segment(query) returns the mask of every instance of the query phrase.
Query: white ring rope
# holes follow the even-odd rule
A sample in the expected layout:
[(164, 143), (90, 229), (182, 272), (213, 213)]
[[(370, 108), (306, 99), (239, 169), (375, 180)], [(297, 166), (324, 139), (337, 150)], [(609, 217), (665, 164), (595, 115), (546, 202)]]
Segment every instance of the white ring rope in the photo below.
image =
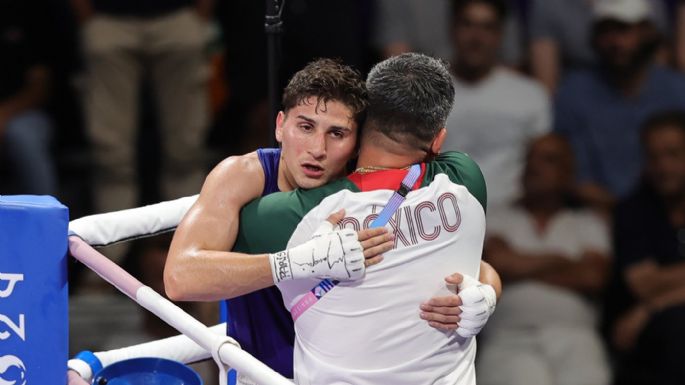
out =
[(171, 231), (176, 228), (185, 214), (197, 199), (199, 195), (194, 195), (151, 205), (101, 214), (86, 216), (69, 222), (69, 234), (77, 235), (93, 247), (100, 247)]
[[(163, 358), (172, 360), (187, 364), (202, 361), (211, 358), (211, 353), (184, 335), (178, 335), (172, 337), (107, 351), (94, 353), (104, 367), (120, 361), (133, 358), (150, 357)], [(222, 336), (226, 335), (226, 323), (222, 323), (209, 328), (213, 333)]]

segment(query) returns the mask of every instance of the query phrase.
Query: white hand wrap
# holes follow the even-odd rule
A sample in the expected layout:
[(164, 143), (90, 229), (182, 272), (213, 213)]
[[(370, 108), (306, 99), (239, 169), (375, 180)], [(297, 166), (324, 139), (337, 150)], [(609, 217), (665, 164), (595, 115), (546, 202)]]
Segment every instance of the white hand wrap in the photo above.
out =
[(322, 279), (329, 278), (342, 281), (351, 281), (363, 277), (365, 270), (363, 250), (355, 231), (348, 229), (333, 231), (334, 225), (325, 220), (319, 227), (308, 242), (290, 249), (269, 255), (274, 283), (278, 283), (285, 280), (308, 278), (317, 278)]
[(483, 284), (470, 276), (464, 275), (462, 283), (459, 286), (459, 290), (458, 294), (462, 301), (460, 320), (459, 325), (456, 331), (460, 336), (467, 338), (475, 336), (479, 333), (495, 310), (496, 302), (496, 294), (494, 289), (491, 285)]

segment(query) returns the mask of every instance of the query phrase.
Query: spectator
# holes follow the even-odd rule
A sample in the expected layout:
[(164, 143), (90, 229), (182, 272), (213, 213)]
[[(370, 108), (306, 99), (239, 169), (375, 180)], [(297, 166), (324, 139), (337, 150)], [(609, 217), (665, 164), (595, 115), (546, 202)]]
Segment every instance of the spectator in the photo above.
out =
[(566, 141), (554, 134), (549, 134), (533, 141), (528, 151), (523, 179), (523, 198), (515, 205), (489, 213), (488, 226), (485, 248), (485, 257), (497, 270), (507, 284), (496, 311), (486, 328), (486, 337), (480, 346), (479, 385), (554, 385), (569, 384), (608, 385), (609, 373), (603, 345), (596, 327), (596, 308), (590, 299), (597, 296), (603, 287), (608, 266), (609, 242), (608, 230), (603, 222), (591, 212), (571, 208), (574, 164), (572, 151)]
[(501, 41), (506, 11), (505, 0), (459, 0), (454, 2), (452, 43), (458, 53), (452, 65), (455, 87), (455, 101), (447, 122), (448, 135), (444, 146), (446, 150), (464, 151), (480, 164), (488, 187), (488, 199), (491, 206), (511, 203), (519, 194), (518, 188), (526, 145), (530, 139), (548, 131), (550, 127), (550, 102), (541, 85), (498, 64), (497, 54)]
[(51, 120), (42, 109), (48, 98), (50, 86), (50, 71), (47, 60), (47, 48), (42, 33), (45, 27), (40, 18), (34, 1), (8, 0), (0, 2), (0, 59), (0, 100), (0, 153), (7, 155), (0, 157), (0, 161), (9, 160), (16, 176), (19, 180), (19, 189), (22, 194), (57, 194), (57, 185), (55, 169), (50, 150), (51, 138), (53, 127)]
[(639, 142), (639, 125), (653, 112), (685, 105), (685, 77), (679, 73), (661, 67), (653, 63), (653, 55), (659, 43), (650, 19), (647, 0), (601, 0), (596, 3), (594, 13), (593, 42), (599, 61), (595, 68), (576, 72), (569, 75), (561, 86), (556, 100), (555, 129), (570, 139), (579, 165), (579, 196), (595, 208), (606, 210), (612, 206), (616, 198), (624, 197), (636, 184), (641, 165)]
[[(450, 0), (379, 0), (377, 4), (376, 27), (374, 31), (374, 43), (380, 51), (383, 57), (388, 57), (414, 51), (423, 53), (449, 60), (454, 56), (454, 46), (450, 42), (450, 9), (452, 5)], [(498, 52), (502, 61), (508, 65), (516, 67), (522, 63), (522, 34), (518, 14), (511, 11), (504, 22), (503, 42)], [(517, 6), (511, 9), (518, 11)], [(516, 2), (504, 0), (508, 3)]]
[(645, 154), (645, 179), (638, 189), (618, 205), (615, 215), (614, 228), (616, 258), (613, 270), (612, 281), (607, 299), (607, 317), (611, 339), (619, 354), (617, 384), (645, 385), (652, 384), (669, 385), (682, 384), (685, 377), (685, 368), (682, 364), (682, 355), (685, 344), (685, 333), (682, 326), (685, 322), (685, 111), (659, 113), (645, 123), (641, 139), (642, 147)]
[(81, 25), (87, 70), (85, 104), (87, 129), (93, 147), (94, 163), (95, 207), (97, 211), (108, 211), (135, 206), (138, 202), (138, 187), (136, 181), (136, 129), (139, 101), (138, 94), (143, 76), (149, 76), (156, 102), (161, 134), (162, 169), (160, 173), (162, 198), (166, 199), (198, 193), (204, 178), (203, 147), (208, 122), (206, 45), (209, 39), (209, 23), (211, 0), (187, 0), (159, 1), (113, 0), (71, 0)]
[[(595, 57), (590, 40), (593, 21), (593, 3), (600, 2), (606, 0), (530, 0), (530, 20), (529, 24), (530, 44), (530, 65), (533, 76), (541, 81), (550, 92), (554, 93), (564, 71), (591, 67), (595, 62)], [(662, 31), (666, 31), (666, 21), (665, 10), (662, 0), (649, 0), (651, 8), (649, 16)], [(636, 5), (625, 4), (626, 7), (635, 7)], [(639, 3), (631, 1), (629, 3)]]

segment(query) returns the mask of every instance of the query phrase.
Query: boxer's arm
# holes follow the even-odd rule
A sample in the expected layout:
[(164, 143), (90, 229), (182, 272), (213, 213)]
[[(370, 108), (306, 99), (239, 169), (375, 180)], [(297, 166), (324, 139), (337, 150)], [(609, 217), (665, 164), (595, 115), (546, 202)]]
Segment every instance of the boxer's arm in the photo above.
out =
[(241, 156), (231, 157), (223, 161), (212, 170), (206, 179), (198, 199), (181, 221), (174, 235), (165, 266), (164, 279), (166, 293), (173, 300), (220, 300), (267, 287), (273, 284), (268, 254), (252, 255), (230, 252), (234, 244), (238, 230), (240, 208), (261, 195), (264, 184), (264, 175), (256, 152)]
[(501, 279), (497, 271), (488, 263), (484, 261), (481, 261), (480, 268), (479, 281), (484, 284), (492, 286), (496, 294), (496, 299), (499, 300), (502, 290), (502, 284)]

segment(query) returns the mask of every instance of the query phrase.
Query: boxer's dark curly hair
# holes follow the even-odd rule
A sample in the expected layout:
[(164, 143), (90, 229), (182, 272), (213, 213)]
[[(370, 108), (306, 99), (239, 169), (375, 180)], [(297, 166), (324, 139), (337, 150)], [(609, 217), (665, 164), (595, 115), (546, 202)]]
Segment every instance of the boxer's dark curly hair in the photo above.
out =
[(350, 108), (357, 123), (361, 128), (368, 103), (368, 97), (365, 83), (358, 71), (336, 60), (328, 59), (318, 59), (311, 62), (292, 77), (284, 90), (282, 101), (284, 112), (303, 103), (310, 97), (317, 97), (317, 108), (325, 108), (325, 104), (329, 101), (338, 101)]

